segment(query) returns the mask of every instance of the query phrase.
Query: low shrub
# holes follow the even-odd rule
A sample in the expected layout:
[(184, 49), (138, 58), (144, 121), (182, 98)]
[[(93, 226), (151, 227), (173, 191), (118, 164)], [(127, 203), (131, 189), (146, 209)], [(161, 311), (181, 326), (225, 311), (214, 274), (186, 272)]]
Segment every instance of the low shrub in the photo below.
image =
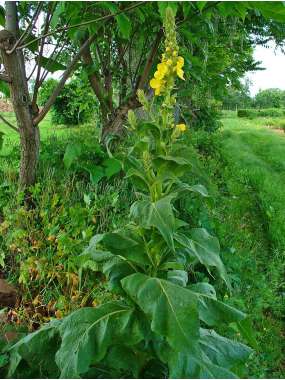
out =
[[(87, 84), (78, 78), (76, 78), (66, 84), (61, 92), (57, 97), (51, 111), (52, 117), (52, 123), (57, 125), (61, 124), (74, 125), (82, 124), (90, 121), (96, 111), (96, 101)], [(42, 87), (39, 93), (39, 103), (41, 106), (45, 104), (58, 82), (53, 79), (48, 79)]]
[(252, 118), (257, 116), (256, 114), (256, 110), (252, 109), (240, 109), (238, 110), (237, 111), (237, 116), (241, 118), (244, 117), (248, 118)]
[(248, 118), (261, 117), (280, 117), (284, 116), (284, 110), (282, 109), (273, 109), (269, 108), (271, 109), (241, 109), (237, 110), (237, 116), (241, 118), (244, 117)]

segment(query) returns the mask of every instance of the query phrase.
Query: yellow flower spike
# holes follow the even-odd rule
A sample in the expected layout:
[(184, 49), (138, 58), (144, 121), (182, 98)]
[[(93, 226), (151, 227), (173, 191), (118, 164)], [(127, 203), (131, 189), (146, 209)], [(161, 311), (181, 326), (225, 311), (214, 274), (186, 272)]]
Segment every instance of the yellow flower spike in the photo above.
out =
[(176, 127), (180, 132), (185, 132), (186, 130), (186, 125), (183, 123), (179, 124), (177, 124)]
[(166, 62), (167, 65), (170, 66), (172, 65), (173, 61), (170, 59), (169, 58)]
[(160, 88), (161, 87), (161, 83), (158, 79), (154, 78), (152, 78), (150, 82), (150, 87), (154, 89)]

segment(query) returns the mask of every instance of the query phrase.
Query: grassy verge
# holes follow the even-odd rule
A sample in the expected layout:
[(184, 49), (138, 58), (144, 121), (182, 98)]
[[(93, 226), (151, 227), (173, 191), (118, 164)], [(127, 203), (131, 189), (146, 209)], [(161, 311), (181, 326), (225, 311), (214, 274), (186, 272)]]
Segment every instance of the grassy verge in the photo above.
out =
[(247, 312), (252, 316), (259, 349), (252, 357), (248, 365), (246, 377), (267, 378), (281, 378), (285, 376), (284, 365), (284, 314), (285, 308), (284, 295), (285, 209), (285, 177), (284, 173), (285, 155), (285, 138), (281, 135), (266, 129), (259, 120), (242, 120), (231, 116), (223, 119), (224, 128), (221, 134), (210, 143), (201, 138), (200, 149), (206, 150), (205, 166), (212, 180), (212, 191), (215, 196), (215, 204), (211, 212), (212, 228), (219, 238), (223, 249), (223, 257), (232, 279), (234, 286), (231, 302)]

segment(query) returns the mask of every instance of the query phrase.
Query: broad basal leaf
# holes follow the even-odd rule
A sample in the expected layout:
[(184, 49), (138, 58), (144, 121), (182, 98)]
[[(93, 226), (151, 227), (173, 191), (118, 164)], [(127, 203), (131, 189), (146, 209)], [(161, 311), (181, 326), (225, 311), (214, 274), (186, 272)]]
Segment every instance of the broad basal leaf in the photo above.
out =
[(19, 365), (23, 359), (38, 377), (48, 377), (55, 378), (58, 376), (59, 372), (55, 362), (55, 355), (60, 343), (58, 328), (62, 321), (55, 320), (46, 325), (39, 330), (23, 338), (10, 348), (10, 365), (8, 375), (8, 377), (14, 377)]
[(224, 368), (233, 369), (234, 366), (244, 363), (252, 351), (251, 349), (243, 344), (229, 339), (219, 335), (213, 330), (200, 329), (200, 333), (201, 337), (200, 340), (200, 344), (201, 348), (210, 360), (215, 364)]
[(169, 344), (173, 349), (190, 353), (194, 351), (199, 338), (199, 325), (197, 305), (197, 298), (192, 292), (182, 287), (175, 285), (169, 281), (150, 277), (140, 273), (137, 273), (123, 279), (122, 284), (123, 288), (139, 306), (151, 321), (151, 327), (152, 331), (161, 336), (166, 338)]
[(149, 200), (136, 201), (131, 207), (130, 214), (131, 216), (137, 223), (145, 228), (149, 228), (153, 227), (157, 228), (163, 237), (170, 248), (174, 250), (173, 234), (175, 230), (175, 219), (172, 207), (171, 202), (174, 197), (175, 196), (171, 195), (161, 199), (156, 202), (152, 202)]
[(198, 287), (194, 285), (187, 286), (195, 294), (198, 299), (199, 318), (205, 323), (210, 326), (217, 326), (224, 323), (239, 322), (246, 318), (246, 314), (216, 299), (216, 295), (210, 295), (213, 294), (213, 290), (211, 290), (211, 285), (207, 284), (202, 287), (201, 282)]
[(226, 379), (237, 378), (234, 373), (226, 369), (216, 365), (211, 362), (206, 356), (198, 358), (181, 352), (173, 352), (169, 357), (168, 365), (169, 367), (169, 378), (196, 379)]
[(143, 335), (137, 318), (134, 309), (127, 306), (119, 302), (111, 302), (96, 308), (83, 308), (76, 311), (64, 319), (59, 329), (62, 339), (62, 343), (60, 348), (56, 355), (56, 362), (61, 371), (61, 378), (77, 378), (88, 371), (90, 365), (100, 362), (105, 356), (110, 347), (117, 344), (132, 345), (137, 343), (143, 340)]

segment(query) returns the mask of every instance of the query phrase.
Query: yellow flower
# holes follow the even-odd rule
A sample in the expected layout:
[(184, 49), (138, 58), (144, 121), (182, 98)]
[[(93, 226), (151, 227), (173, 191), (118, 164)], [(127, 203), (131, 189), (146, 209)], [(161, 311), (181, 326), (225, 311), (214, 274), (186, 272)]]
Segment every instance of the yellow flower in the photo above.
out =
[(177, 75), (180, 79), (185, 80), (184, 75), (184, 71), (180, 68), (177, 66), (176, 69)]
[(186, 125), (183, 123), (179, 124), (177, 124), (176, 127), (180, 132), (184, 132), (186, 129)]
[(163, 79), (164, 75), (164, 73), (160, 71), (156, 71), (154, 74), (154, 78), (158, 79), (159, 80)]
[(184, 65), (184, 58), (180, 56), (178, 56), (177, 59), (177, 67), (178, 65), (181, 69)]
[(175, 49), (175, 52), (174, 50), (172, 54), (175, 58), (178, 54), (178, 53)]
[(156, 79), (157, 78), (152, 78), (150, 82), (150, 87), (154, 89), (156, 89), (160, 87), (161, 87), (161, 84), (160, 80)]
[(166, 52), (169, 52), (171, 50), (170, 47), (166, 47)]
[(168, 67), (166, 63), (164, 61), (163, 63), (159, 63), (157, 66), (157, 70), (163, 77), (167, 74), (168, 70)]
[(158, 96), (160, 95), (161, 91), (161, 87), (157, 87), (155, 90), (155, 95)]
[(170, 59), (169, 58), (166, 62), (166, 63), (168, 66), (172, 65), (173, 61)]

